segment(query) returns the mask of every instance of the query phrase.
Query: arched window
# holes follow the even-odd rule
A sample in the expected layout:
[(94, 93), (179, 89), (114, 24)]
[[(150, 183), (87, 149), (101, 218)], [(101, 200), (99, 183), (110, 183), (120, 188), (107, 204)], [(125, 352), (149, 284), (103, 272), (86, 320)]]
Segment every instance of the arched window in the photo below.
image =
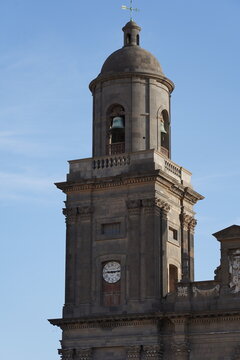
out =
[(176, 285), (178, 281), (178, 268), (174, 265), (170, 264), (169, 267), (169, 292), (174, 292), (176, 289)]
[(163, 110), (160, 117), (160, 128), (161, 146), (161, 151), (165, 156), (169, 157), (170, 143), (169, 132), (170, 128), (168, 112), (165, 110)]
[(138, 33), (137, 35), (137, 45), (141, 44), (140, 43), (140, 38)]
[(128, 33), (126, 36), (126, 41), (127, 45), (130, 45), (131, 43), (131, 34)]
[(110, 107), (110, 108), (107, 115), (107, 153), (108, 155), (112, 155), (122, 153), (126, 152), (125, 151), (125, 113), (124, 108), (120, 105), (114, 105)]

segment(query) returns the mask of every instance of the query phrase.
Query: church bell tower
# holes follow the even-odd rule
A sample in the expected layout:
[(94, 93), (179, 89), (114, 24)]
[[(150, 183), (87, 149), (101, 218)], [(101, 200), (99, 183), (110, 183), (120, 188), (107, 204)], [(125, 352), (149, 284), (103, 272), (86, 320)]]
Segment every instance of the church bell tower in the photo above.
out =
[(67, 195), (65, 208), (63, 212), (66, 218), (66, 257), (65, 302), (62, 319), (50, 320), (53, 325), (59, 326), (63, 330), (62, 347), (59, 351), (63, 360), (88, 360), (159, 359), (161, 355), (161, 340), (159, 334), (159, 321), (156, 316), (163, 311), (164, 300), (169, 293), (174, 293), (177, 282), (188, 282), (194, 280), (194, 228), (196, 224), (193, 207), (195, 203), (203, 197), (193, 190), (191, 183), (191, 173), (171, 160), (171, 120), (170, 97), (175, 85), (165, 76), (157, 59), (150, 53), (141, 47), (140, 28), (135, 22), (131, 21), (123, 27), (124, 41), (123, 47), (109, 56), (103, 65), (100, 73), (90, 84), (93, 100), (93, 154), (91, 158), (70, 161), (70, 169), (65, 182), (55, 184)]

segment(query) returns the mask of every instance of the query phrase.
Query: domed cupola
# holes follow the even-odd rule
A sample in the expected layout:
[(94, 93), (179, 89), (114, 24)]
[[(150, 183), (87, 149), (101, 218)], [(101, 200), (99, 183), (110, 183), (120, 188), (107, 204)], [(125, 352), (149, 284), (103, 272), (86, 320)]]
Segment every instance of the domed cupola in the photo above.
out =
[(134, 21), (130, 21), (123, 27), (124, 39), (124, 43), (122, 48), (114, 52), (107, 58), (102, 67), (100, 74), (91, 82), (89, 86), (93, 96), (93, 156), (115, 155), (120, 153), (141, 151), (151, 149), (155, 149), (170, 158), (170, 95), (174, 88), (174, 84), (163, 73), (161, 66), (156, 58), (149, 52), (140, 47), (140, 33), (141, 29)]

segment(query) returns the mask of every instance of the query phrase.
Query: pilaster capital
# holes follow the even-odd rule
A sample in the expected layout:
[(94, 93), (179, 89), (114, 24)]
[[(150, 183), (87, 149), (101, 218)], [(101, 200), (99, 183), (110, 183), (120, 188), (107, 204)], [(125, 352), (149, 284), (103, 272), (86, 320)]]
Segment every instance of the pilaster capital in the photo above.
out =
[(139, 346), (130, 346), (126, 349), (127, 359), (134, 359), (139, 360), (140, 358), (140, 353), (141, 347)]
[(75, 208), (64, 208), (63, 207), (62, 212), (65, 217), (65, 221), (67, 224), (71, 224), (75, 223), (77, 214), (78, 212), (77, 207), (73, 207)]
[(197, 225), (197, 220), (196, 219), (192, 217), (192, 218), (189, 224), (189, 229), (191, 233), (194, 233), (196, 225)]
[(162, 354), (163, 350), (163, 346), (161, 345), (145, 345), (147, 346), (143, 346), (143, 358), (144, 360), (147, 359), (158, 360)]
[(92, 349), (90, 348), (82, 348), (80, 349), (76, 349), (76, 360), (91, 360), (92, 358)]
[(61, 360), (72, 360), (73, 358), (73, 349), (59, 349), (58, 352), (60, 356), (61, 354)]
[(82, 206), (77, 208), (77, 214), (79, 215), (80, 219), (86, 219), (90, 218), (93, 212), (93, 207), (91, 206)]
[(194, 232), (194, 229), (197, 224), (197, 220), (193, 217), (192, 216), (185, 213), (181, 213), (183, 214), (180, 214), (180, 220), (183, 226), (184, 230), (188, 230), (192, 232)]
[(171, 209), (169, 204), (163, 200), (162, 200), (158, 198), (156, 198), (155, 201), (156, 206), (160, 208), (163, 216), (166, 217), (167, 217), (168, 214), (170, 210)]
[(134, 200), (130, 200), (126, 201), (126, 205), (129, 212), (129, 214), (134, 215), (138, 215), (140, 213), (141, 201), (140, 199), (136, 199)]

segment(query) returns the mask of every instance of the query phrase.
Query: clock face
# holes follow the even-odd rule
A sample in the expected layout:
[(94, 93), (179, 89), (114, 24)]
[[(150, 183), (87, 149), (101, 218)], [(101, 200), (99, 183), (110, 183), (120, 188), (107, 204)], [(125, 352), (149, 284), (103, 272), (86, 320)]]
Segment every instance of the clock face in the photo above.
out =
[(103, 268), (103, 279), (108, 283), (115, 283), (119, 281), (121, 277), (121, 267), (120, 263), (113, 261), (105, 264)]

